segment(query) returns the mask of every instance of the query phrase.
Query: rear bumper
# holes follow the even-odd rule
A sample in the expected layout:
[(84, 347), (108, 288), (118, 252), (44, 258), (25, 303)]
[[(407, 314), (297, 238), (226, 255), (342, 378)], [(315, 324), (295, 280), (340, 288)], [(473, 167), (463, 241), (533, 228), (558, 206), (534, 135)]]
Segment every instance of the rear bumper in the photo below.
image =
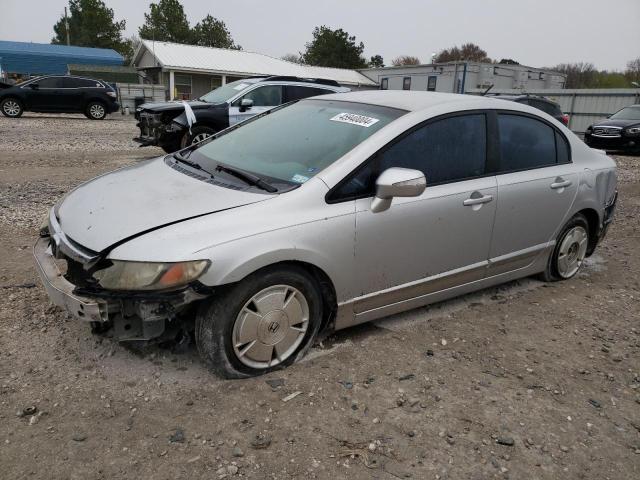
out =
[(33, 251), (36, 269), (43, 285), (53, 303), (69, 312), (72, 316), (80, 320), (90, 322), (108, 322), (110, 313), (117, 313), (119, 305), (104, 300), (85, 297), (74, 294), (75, 285), (65, 279), (55, 262), (50, 244), (49, 238), (39, 238), (34, 247)]

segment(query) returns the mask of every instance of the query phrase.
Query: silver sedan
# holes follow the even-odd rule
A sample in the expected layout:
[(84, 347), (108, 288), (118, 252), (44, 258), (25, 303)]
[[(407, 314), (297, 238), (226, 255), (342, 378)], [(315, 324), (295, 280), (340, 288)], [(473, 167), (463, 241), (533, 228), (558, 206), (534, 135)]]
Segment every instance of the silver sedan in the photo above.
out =
[(98, 330), (112, 329), (120, 341), (149, 341), (193, 333), (202, 358), (216, 372), (226, 377), (246, 377), (286, 366), (305, 354), (321, 329), (340, 329), (536, 273), (549, 282), (573, 277), (606, 233), (616, 202), (616, 164), (601, 151), (590, 149), (564, 126), (542, 111), (516, 103), (474, 96), (418, 92), (365, 91), (312, 98), (263, 114), (180, 152), (125, 168), (89, 181), (67, 194), (50, 212), (34, 250), (38, 270), (52, 300)]

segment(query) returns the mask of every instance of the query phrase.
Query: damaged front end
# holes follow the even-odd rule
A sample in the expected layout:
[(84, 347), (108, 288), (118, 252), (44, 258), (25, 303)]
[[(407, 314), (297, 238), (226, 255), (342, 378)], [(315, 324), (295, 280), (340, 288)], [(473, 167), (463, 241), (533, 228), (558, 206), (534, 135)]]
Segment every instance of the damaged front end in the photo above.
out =
[(135, 113), (138, 121), (137, 126), (140, 130), (140, 135), (132, 139), (140, 144), (140, 146), (159, 146), (168, 151), (174, 151), (180, 148), (182, 138), (185, 132), (185, 127), (178, 123), (172, 120), (181, 113), (184, 109), (179, 109), (175, 111), (156, 112), (144, 110)]
[[(100, 271), (103, 278), (108, 276), (103, 273), (114, 270), (114, 262), (105, 259), (102, 254), (88, 250), (67, 237), (62, 231), (52, 208), (47, 225), (41, 229), (39, 238), (34, 247), (35, 266), (52, 303), (63, 308), (75, 318), (90, 323), (95, 330), (103, 332), (112, 329), (117, 341), (148, 341), (154, 339), (163, 339), (175, 334), (189, 318), (190, 309), (197, 301), (211, 295), (210, 289), (195, 281), (179, 284), (172, 289), (138, 290), (121, 289), (106, 289), (100, 283)], [(158, 277), (168, 275), (159, 271)], [(176, 273), (167, 270), (175, 279)], [(122, 273), (118, 270), (112, 277)]]

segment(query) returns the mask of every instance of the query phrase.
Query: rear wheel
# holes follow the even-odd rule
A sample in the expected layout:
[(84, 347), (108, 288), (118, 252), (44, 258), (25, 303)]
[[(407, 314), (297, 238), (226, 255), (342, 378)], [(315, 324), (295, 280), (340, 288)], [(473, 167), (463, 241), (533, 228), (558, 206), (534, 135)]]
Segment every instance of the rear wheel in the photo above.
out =
[(85, 111), (85, 115), (90, 119), (95, 120), (102, 120), (106, 117), (107, 113), (105, 105), (101, 102), (93, 101), (88, 104)]
[(587, 219), (581, 214), (577, 214), (569, 220), (562, 230), (559, 235), (553, 252), (549, 259), (546, 270), (542, 274), (542, 279), (549, 282), (563, 280), (571, 278), (578, 272), (584, 261), (589, 243), (589, 227)]
[(264, 269), (248, 277), (236, 285), (221, 293), (201, 306), (196, 317), (196, 342), (200, 355), (214, 372), (226, 378), (238, 378), (259, 375), (291, 364), (310, 346), (318, 331), (322, 316), (322, 303), (320, 289), (315, 279), (303, 269), (293, 266), (289, 267)]
[(0, 108), (5, 116), (12, 118), (16, 118), (20, 117), (23, 113), (23, 108), (21, 103), (18, 99), (14, 98), (5, 98), (0, 104)]

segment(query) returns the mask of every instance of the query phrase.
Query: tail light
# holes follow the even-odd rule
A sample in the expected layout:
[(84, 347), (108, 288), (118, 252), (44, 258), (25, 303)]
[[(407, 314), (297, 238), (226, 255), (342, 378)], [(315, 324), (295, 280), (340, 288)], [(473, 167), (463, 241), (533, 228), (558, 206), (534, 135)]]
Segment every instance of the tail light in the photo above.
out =
[(567, 114), (563, 114), (561, 117), (561, 122), (566, 126), (568, 126), (569, 122), (569, 116)]

